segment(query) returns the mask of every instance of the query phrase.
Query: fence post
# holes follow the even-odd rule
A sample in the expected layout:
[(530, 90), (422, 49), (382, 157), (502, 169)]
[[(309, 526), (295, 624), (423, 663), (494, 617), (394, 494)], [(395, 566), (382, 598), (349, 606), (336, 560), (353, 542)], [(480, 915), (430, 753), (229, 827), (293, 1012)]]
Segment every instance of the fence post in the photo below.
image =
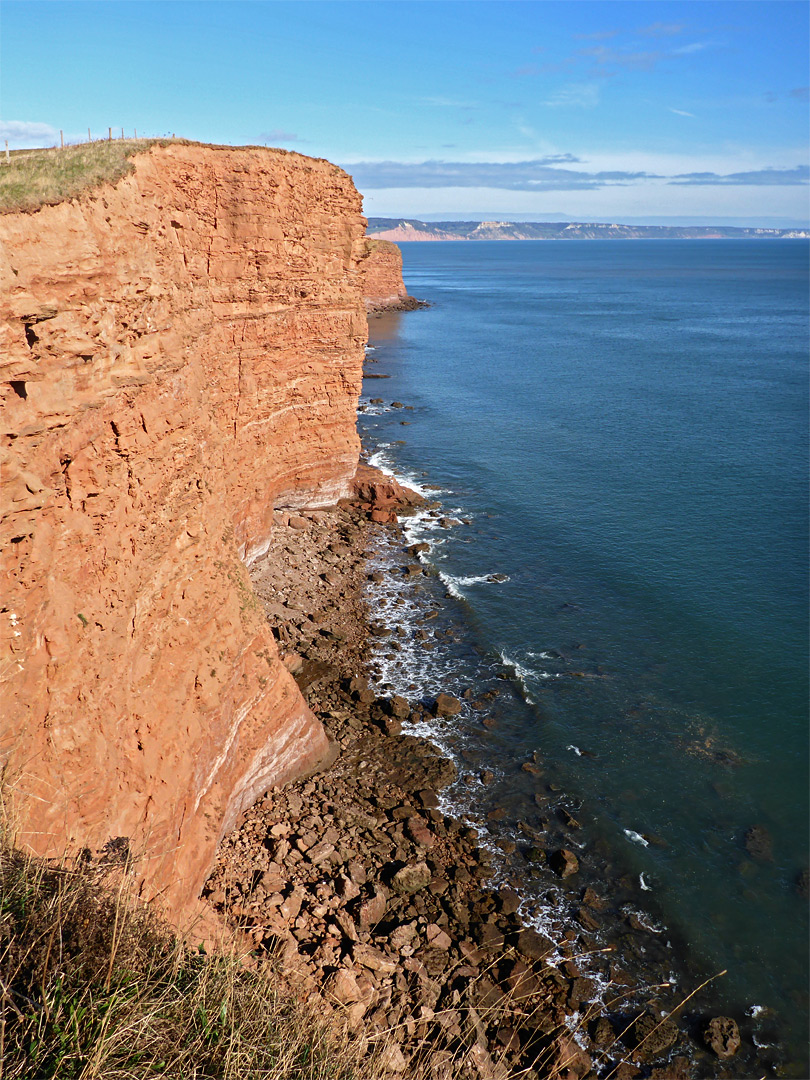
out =
[(88, 142), (92, 142), (92, 141), (90, 129), (88, 126)]
[(124, 137), (124, 129), (122, 126), (121, 131), (121, 138), (123, 141)]
[(5, 143), (5, 162), (7, 165), (10, 164), (10, 157), (8, 140), (6, 138)]
[(108, 141), (112, 141), (112, 131), (111, 127), (108, 127)]
[(137, 134), (137, 128), (135, 128), (134, 131), (134, 137), (136, 141), (138, 137)]

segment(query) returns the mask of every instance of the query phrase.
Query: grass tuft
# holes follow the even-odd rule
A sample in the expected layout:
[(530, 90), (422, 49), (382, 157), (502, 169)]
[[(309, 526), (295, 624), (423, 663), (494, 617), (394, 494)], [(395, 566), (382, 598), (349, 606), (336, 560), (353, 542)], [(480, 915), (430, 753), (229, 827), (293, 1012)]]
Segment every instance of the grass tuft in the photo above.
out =
[(205, 955), (180, 943), (150, 910), (133, 902), (127, 894), (128, 879), (121, 866), (72, 868), (47, 866), (4, 844), (0, 850), (0, 1080), (118, 1080), (147, 1077), (250, 1080), (357, 1080), (359, 1048), (330, 1028), (311, 1011), (274, 988), (269, 978), (240, 964), (235, 957)]

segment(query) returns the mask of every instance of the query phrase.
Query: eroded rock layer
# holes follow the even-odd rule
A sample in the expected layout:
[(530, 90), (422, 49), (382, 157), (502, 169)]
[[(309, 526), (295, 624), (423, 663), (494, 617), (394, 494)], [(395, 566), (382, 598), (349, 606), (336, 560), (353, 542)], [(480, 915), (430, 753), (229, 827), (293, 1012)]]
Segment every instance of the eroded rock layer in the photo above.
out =
[(370, 313), (391, 310), (406, 310), (420, 305), (408, 296), (402, 277), (402, 254), (397, 245), (386, 240), (366, 238), (359, 267), (361, 276), (361, 283), (367, 309)]
[(364, 247), (360, 198), (346, 174), (328, 163), (280, 151), (172, 145), (138, 156), (131, 176), (70, 203), (0, 218), (0, 400), (2, 404), (0, 757), (23, 841), (48, 856), (81, 844), (95, 849), (120, 836), (143, 855), (147, 892), (163, 894), (175, 912), (197, 894), (220, 837), (259, 793), (315, 765), (327, 750), (327, 739), (282, 663), (244, 567), (268, 547), (274, 506), (324, 506), (349, 493), (360, 450), (355, 425), (366, 324), (358, 266)]

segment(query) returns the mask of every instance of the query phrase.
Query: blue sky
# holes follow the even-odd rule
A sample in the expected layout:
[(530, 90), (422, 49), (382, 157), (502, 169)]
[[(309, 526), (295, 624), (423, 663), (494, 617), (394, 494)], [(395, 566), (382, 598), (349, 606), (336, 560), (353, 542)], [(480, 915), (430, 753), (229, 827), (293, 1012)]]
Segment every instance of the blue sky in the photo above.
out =
[(127, 134), (175, 134), (207, 142), (278, 145), (341, 163), (355, 178), (369, 215), (490, 215), (606, 220), (691, 218), (806, 221), (808, 217), (808, 5), (801, 0), (678, 2), (591, 0), (412, 2), (185, 0), (87, 3), (4, 0), (0, 9), (0, 135), (13, 147), (54, 144), (61, 128), (69, 141), (124, 128)]

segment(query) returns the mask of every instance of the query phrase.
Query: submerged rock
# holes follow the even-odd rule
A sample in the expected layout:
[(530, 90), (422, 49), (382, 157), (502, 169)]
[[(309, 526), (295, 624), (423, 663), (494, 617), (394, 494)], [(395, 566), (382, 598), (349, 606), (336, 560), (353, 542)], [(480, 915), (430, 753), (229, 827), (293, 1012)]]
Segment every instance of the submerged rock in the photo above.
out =
[(773, 861), (772, 840), (768, 831), (763, 825), (754, 825), (746, 831), (744, 839), (746, 851), (755, 858), (765, 861)]
[(579, 862), (576, 855), (571, 851), (567, 849), (560, 849), (552, 854), (549, 858), (549, 864), (556, 874), (561, 878), (565, 879), (577, 873), (579, 869)]

